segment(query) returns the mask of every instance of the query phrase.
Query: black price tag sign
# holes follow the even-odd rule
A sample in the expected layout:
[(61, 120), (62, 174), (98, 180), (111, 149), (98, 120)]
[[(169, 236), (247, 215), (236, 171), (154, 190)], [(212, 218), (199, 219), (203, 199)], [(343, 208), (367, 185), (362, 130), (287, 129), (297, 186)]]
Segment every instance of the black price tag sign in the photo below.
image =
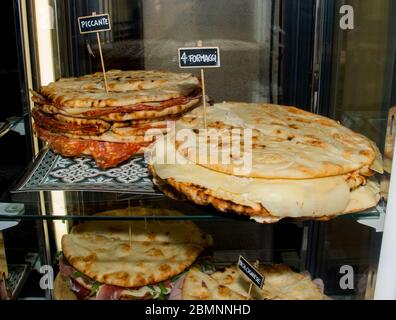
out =
[(109, 14), (99, 14), (101, 15), (96, 15), (81, 17), (78, 18), (78, 22), (81, 35), (82, 34), (97, 32), (102, 32), (111, 30), (111, 27), (110, 18)]
[(255, 284), (258, 288), (262, 289), (262, 288), (264, 284), (265, 277), (254, 267), (245, 259), (241, 256), (240, 255), (238, 262), (238, 268)]
[(179, 68), (215, 68), (220, 67), (220, 51), (218, 47), (195, 47), (191, 48), (179, 48), (178, 53), (179, 51)]

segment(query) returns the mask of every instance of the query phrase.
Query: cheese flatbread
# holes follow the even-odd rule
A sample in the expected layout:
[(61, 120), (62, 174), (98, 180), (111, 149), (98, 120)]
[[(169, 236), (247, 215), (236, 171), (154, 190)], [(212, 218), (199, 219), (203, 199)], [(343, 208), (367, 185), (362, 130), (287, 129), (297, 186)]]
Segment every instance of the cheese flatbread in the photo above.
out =
[(170, 188), (174, 190), (174, 194), (179, 194), (201, 205), (211, 204), (220, 211), (232, 211), (249, 216), (258, 222), (274, 222), (287, 217), (295, 218), (328, 219), (342, 214), (354, 212), (375, 206), (379, 200), (379, 186), (374, 178), (352, 180), (352, 184), (348, 179), (349, 175), (309, 179), (271, 179), (240, 177), (218, 172), (196, 164), (186, 159), (169, 145), (169, 150), (176, 153), (175, 159), (177, 164), (158, 163), (156, 151), (161, 150), (161, 145), (165, 143), (165, 139), (161, 139), (156, 142), (156, 147), (151, 154), (149, 169), (154, 177), (154, 183), (158, 185), (160, 189), (172, 192)]
[(220, 283), (213, 278), (194, 267), (190, 269), (185, 278), (182, 290), (182, 299), (185, 300), (246, 300), (246, 297), (234, 291), (228, 287)]
[(116, 106), (123, 106), (132, 105), (144, 102), (163, 101), (189, 95), (192, 92), (199, 86), (199, 80), (190, 74), (153, 71), (125, 71), (115, 70), (106, 72), (106, 75), (108, 80), (109, 94), (106, 93), (103, 81), (103, 74), (99, 72), (91, 75), (87, 75), (77, 78), (64, 78), (50, 84), (41, 88), (39, 92), (45, 99), (56, 104), (60, 108), (70, 109), (83, 107), (88, 108), (96, 107), (98, 108)]
[[(264, 284), (262, 290), (253, 285), (250, 295), (252, 299), (261, 300), (325, 300), (329, 299), (312, 280), (309, 276), (294, 272), (287, 265), (266, 265), (259, 268), (260, 273), (265, 277)], [(212, 274), (211, 277), (221, 284), (249, 299), (249, 295), (248, 295), (250, 283), (241, 275), (236, 266), (226, 268), (224, 271), (218, 271)]]
[[(63, 253), (68, 262), (76, 269), (92, 279), (101, 283), (111, 285), (128, 288), (139, 287), (160, 282), (179, 274), (191, 265), (205, 247), (212, 244), (211, 237), (203, 233), (190, 221), (135, 221), (130, 223), (131, 229), (131, 238), (129, 234), (129, 224), (124, 221), (89, 221), (73, 227), (71, 233), (62, 237), (62, 247)], [(108, 216), (133, 214), (137, 215), (156, 214), (163, 210), (130, 208), (125, 210), (117, 210), (99, 214)], [(178, 214), (173, 211), (165, 210), (163, 214)]]
[[(200, 148), (199, 144), (190, 144), (182, 140), (176, 140), (176, 148), (184, 156), (193, 162), (209, 169), (224, 173), (255, 178), (280, 179), (309, 179), (341, 175), (358, 170), (364, 174), (370, 175), (369, 167), (382, 173), (382, 168), (380, 155), (373, 142), (364, 136), (354, 132), (334, 120), (292, 107), (267, 104), (227, 103), (220, 103), (207, 108), (207, 115), (208, 129), (228, 130), (231, 134), (232, 130), (240, 130), (240, 135), (247, 136), (242, 130), (249, 129), (252, 133), (252, 142), (251, 155), (252, 163), (251, 170), (240, 170), (240, 162), (250, 150), (246, 151), (246, 143), (242, 138), (240, 154), (234, 154), (232, 139), (225, 140), (219, 139), (217, 151), (211, 148), (211, 152), (219, 152), (213, 156), (220, 161), (215, 162), (209, 161), (203, 152), (207, 152), (205, 148)], [(204, 128), (202, 108), (197, 108), (176, 122), (176, 132), (186, 128), (195, 130)]]

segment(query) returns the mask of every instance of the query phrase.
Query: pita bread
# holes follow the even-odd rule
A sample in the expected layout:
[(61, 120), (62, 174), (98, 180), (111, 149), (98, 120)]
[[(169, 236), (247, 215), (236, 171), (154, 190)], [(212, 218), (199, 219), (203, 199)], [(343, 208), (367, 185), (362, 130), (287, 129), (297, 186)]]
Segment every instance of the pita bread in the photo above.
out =
[[(309, 276), (294, 272), (287, 265), (266, 265), (259, 268), (260, 273), (265, 277), (264, 284), (262, 290), (253, 285), (251, 292), (251, 298), (258, 300), (325, 300), (329, 299), (312, 280)], [(246, 281), (236, 266), (226, 268), (224, 271), (219, 271), (212, 274), (211, 277), (221, 284), (227, 287), (233, 291), (249, 299), (248, 291), (249, 291), (250, 282)]]
[(202, 247), (192, 244), (186, 243), (163, 243), (151, 241), (149, 242), (132, 242), (132, 245), (128, 241), (106, 237), (105, 235), (91, 235), (72, 234), (66, 235), (62, 238), (62, 246), (65, 257), (73, 267), (96, 281), (110, 285), (125, 287), (138, 287), (160, 282), (170, 278), (182, 272), (193, 263), (203, 249)]
[(105, 142), (120, 143), (143, 144), (149, 144), (155, 141), (155, 139), (160, 133), (159, 131), (155, 131), (156, 135), (151, 134), (143, 135), (128, 135), (124, 134), (122, 135), (118, 134), (113, 131), (107, 131), (102, 134), (94, 136), (84, 135), (79, 135), (71, 133), (62, 133), (63, 136), (73, 139), (87, 140), (92, 141), (100, 141)]
[(112, 113), (101, 116), (99, 118), (108, 121), (124, 121), (146, 119), (164, 117), (177, 115), (183, 113), (185, 113), (199, 105), (200, 99), (194, 99), (185, 104), (179, 105), (175, 105), (171, 107), (166, 108), (162, 110), (146, 110), (122, 113)]
[(115, 129), (128, 127), (133, 128), (157, 127), (163, 127), (167, 125), (168, 121), (172, 120), (171, 116), (169, 119), (163, 118), (158, 118), (151, 119), (130, 121), (118, 122), (113, 122), (112, 124), (112, 128), (116, 128)]
[(213, 278), (194, 267), (190, 269), (185, 278), (182, 290), (182, 299), (185, 300), (246, 300), (246, 297), (234, 291), (228, 287), (220, 283)]
[[(249, 151), (243, 150), (246, 145), (242, 145), (242, 151), (240, 155), (234, 155), (231, 140), (223, 141), (219, 140), (217, 158), (229, 161), (219, 161), (212, 163), (207, 160), (197, 144), (190, 144), (183, 141), (176, 141), (177, 150), (191, 161), (209, 169), (224, 173), (255, 178), (280, 179), (310, 179), (341, 175), (362, 169), (363, 174), (375, 163), (374, 169), (382, 173), (381, 160), (376, 161), (379, 154), (371, 140), (345, 127), (333, 120), (293, 107), (265, 104), (231, 103), (220, 103), (207, 108), (208, 129), (229, 130), (236, 130), (251, 129), (253, 135), (252, 154), (252, 169), (247, 171), (240, 170), (240, 161)], [(197, 108), (176, 122), (176, 132), (183, 128), (196, 129), (203, 129), (203, 108)], [(224, 155), (229, 159), (222, 159)]]
[[(292, 199), (285, 193), (288, 188), (288, 181), (284, 180), (285, 189), (282, 191), (283, 187), (279, 188), (279, 193), (270, 192), (279, 201), (279, 205), (294, 206), (294, 208), (281, 211), (270, 211), (262, 204), (272, 198), (266, 196), (264, 191), (262, 195), (263, 203), (257, 202), (249, 201), (249, 192), (243, 192), (242, 187), (239, 193), (228, 192), (221, 189), (221, 186), (214, 189), (209, 189), (203, 186), (206, 177), (201, 177), (200, 181), (200, 185), (189, 182), (181, 182), (174, 179), (175, 178), (162, 179), (157, 175), (155, 167), (149, 165), (149, 169), (154, 178), (153, 180), (160, 190), (170, 197), (177, 200), (190, 200), (200, 205), (211, 205), (221, 212), (233, 212), (247, 216), (259, 223), (274, 223), (284, 218), (319, 220), (326, 221), (340, 215), (358, 212), (375, 206), (378, 202), (380, 198), (378, 182), (372, 179), (368, 180), (366, 185), (361, 186), (356, 189), (343, 195), (339, 191), (335, 190), (329, 195), (320, 194), (319, 198), (315, 199), (307, 193), (305, 199), (309, 204), (300, 206), (296, 206)], [(341, 210), (342, 203), (337, 202), (339, 198), (345, 200), (345, 195), (349, 198), (345, 207)], [(304, 210), (311, 207), (312, 211), (307, 210)], [(335, 202), (326, 202), (326, 198), (328, 201), (337, 201)], [(235, 185), (236, 181), (230, 185)], [(323, 190), (323, 186), (318, 189)]]
[[(175, 153), (175, 164), (160, 164), (156, 152), (161, 150), (165, 143), (166, 139), (159, 139), (152, 150), (149, 162), (149, 169), (154, 178), (154, 182), (161, 190), (165, 189), (178, 197), (178, 193), (200, 205), (212, 204), (216, 209), (224, 212), (232, 211), (249, 216), (258, 222), (275, 222), (285, 217), (296, 218), (325, 219), (339, 215), (362, 210), (375, 206), (380, 199), (378, 182), (374, 178), (362, 179), (358, 175), (355, 182), (353, 175), (337, 176), (312, 179), (270, 179), (239, 177), (215, 171), (193, 163), (177, 152), (170, 143), (168, 150), (171, 154)], [(350, 176), (351, 182), (347, 181)], [(166, 161), (170, 159), (161, 159)]]
[[(51, 116), (34, 109), (32, 114), (36, 124), (43, 128), (52, 132), (62, 134), (71, 138), (80, 139), (85, 139), (101, 141), (118, 142), (129, 142), (134, 143), (149, 142), (153, 141), (153, 135), (149, 131), (157, 135), (166, 134), (168, 130), (167, 125), (167, 121), (157, 121), (134, 124), (130, 125), (129, 122), (119, 123), (121, 122), (111, 123), (97, 119), (88, 119), (75, 117), (71, 117), (58, 114)], [(144, 142), (144, 136), (150, 137), (151, 138)]]
[(79, 125), (91, 124), (100, 125), (104, 128), (109, 129), (111, 125), (107, 122), (99, 119), (92, 119), (73, 117), (67, 116), (60, 114), (56, 114), (55, 113), (54, 118), (60, 122), (67, 123), (69, 123)]
[[(184, 221), (137, 221), (131, 222), (131, 240), (129, 236), (129, 224), (122, 221), (92, 221), (83, 223), (74, 227), (70, 234), (62, 236), (62, 247), (63, 253), (69, 263), (76, 269), (94, 280), (105, 284), (128, 288), (133, 287), (139, 287), (160, 282), (179, 274), (191, 265), (206, 246), (211, 244), (211, 238), (200, 231), (192, 222)], [(107, 215), (126, 215), (129, 210), (119, 210), (103, 213)], [(133, 214), (140, 214), (132, 209)]]
[(77, 78), (64, 78), (50, 84), (41, 88), (39, 93), (52, 104), (56, 104), (60, 108), (70, 109), (83, 107), (87, 108), (97, 108), (132, 105), (144, 102), (161, 101), (187, 96), (200, 86), (198, 79), (190, 74), (162, 72), (154, 71), (125, 71), (115, 70), (106, 73), (109, 89), (108, 95), (104, 89), (103, 76), (102, 72)]
[(195, 107), (199, 104), (200, 100), (198, 97), (197, 99), (193, 99), (184, 104), (178, 104), (167, 107), (162, 109), (156, 110), (143, 110), (127, 112), (113, 112), (102, 115), (94, 116), (87, 116), (83, 113), (90, 111), (95, 111), (98, 109), (86, 108), (63, 109), (49, 104), (35, 104), (36, 107), (46, 113), (51, 114), (61, 114), (66, 116), (77, 117), (100, 119), (106, 121), (115, 122), (134, 121), (152, 121), (149, 119), (165, 118), (176, 116), (180, 114), (188, 111)]

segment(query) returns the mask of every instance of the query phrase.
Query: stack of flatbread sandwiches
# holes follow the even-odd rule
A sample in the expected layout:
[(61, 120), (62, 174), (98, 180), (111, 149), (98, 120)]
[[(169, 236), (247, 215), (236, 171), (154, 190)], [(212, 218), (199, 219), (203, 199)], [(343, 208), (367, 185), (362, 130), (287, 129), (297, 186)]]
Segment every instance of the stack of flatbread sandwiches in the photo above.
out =
[(127, 71), (113, 70), (106, 73), (110, 92), (106, 93), (102, 73), (97, 73), (76, 78), (63, 78), (42, 88), (37, 92), (33, 92), (33, 99), (35, 107), (32, 113), (35, 121), (35, 130), (39, 138), (47, 142), (50, 148), (55, 152), (67, 157), (86, 155), (93, 157), (99, 167), (104, 169), (116, 166), (125, 161), (135, 154), (143, 153), (146, 147), (155, 140), (156, 136), (166, 131), (166, 120), (174, 119), (200, 103), (200, 81), (190, 74), (152, 71)]
[[(121, 300), (152, 299), (164, 299), (171, 292), (173, 284), (179, 275), (192, 265), (204, 249), (212, 246), (212, 238), (203, 232), (193, 223), (189, 221), (135, 221), (131, 222), (116, 220), (108, 221), (87, 221), (73, 227), (70, 233), (62, 237), (62, 256), (60, 260), (60, 272), (55, 281), (55, 298), (61, 300), (65, 299)], [(115, 210), (98, 214), (102, 216), (113, 216), (182, 215), (176, 210), (144, 208), (139, 207), (122, 210)]]
[(260, 273), (265, 277), (264, 284), (261, 289), (254, 286), (249, 290), (251, 282), (246, 280), (244, 276), (238, 270), (236, 266), (231, 266), (222, 271), (217, 271), (210, 275), (201, 271), (198, 267), (193, 267), (189, 271), (175, 286), (180, 285), (181, 289), (178, 296), (174, 299), (191, 300), (245, 300), (249, 299), (260, 300), (328, 300), (330, 298), (323, 294), (323, 287), (313, 281), (309, 275), (295, 272), (285, 265), (273, 264), (275, 265), (265, 265), (259, 268)]
[(267, 104), (227, 103), (219, 103), (207, 108), (207, 129), (204, 129), (204, 118), (202, 108), (197, 108), (176, 121), (175, 132), (169, 134), (167, 139), (159, 139), (151, 150), (149, 165), (155, 184), (165, 193), (173, 198), (190, 200), (200, 205), (210, 205), (223, 212), (234, 212), (248, 216), (260, 223), (272, 223), (287, 217), (302, 219), (327, 220), (338, 215), (360, 211), (375, 206), (380, 199), (378, 182), (375, 178), (375, 173), (383, 173), (381, 156), (374, 142), (331, 119), (292, 107)]

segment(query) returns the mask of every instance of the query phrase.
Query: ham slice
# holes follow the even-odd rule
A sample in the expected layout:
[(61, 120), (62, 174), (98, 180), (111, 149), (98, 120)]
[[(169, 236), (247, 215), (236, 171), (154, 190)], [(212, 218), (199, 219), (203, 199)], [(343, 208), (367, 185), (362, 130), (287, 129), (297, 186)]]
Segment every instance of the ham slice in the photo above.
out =
[(88, 289), (83, 286), (76, 281), (70, 278), (71, 284), (70, 288), (76, 296), (78, 300), (84, 300), (88, 299), (91, 293), (91, 290)]
[(81, 122), (80, 124), (69, 122), (63, 122), (58, 120), (53, 117), (46, 114), (36, 109), (32, 110), (32, 116), (37, 124), (46, 129), (56, 133), (71, 133), (81, 135), (96, 135), (101, 134), (105, 132), (110, 128), (110, 124), (103, 121), (96, 123), (92, 121), (85, 123)]
[(115, 286), (107, 285), (101, 285), (98, 292), (96, 296), (96, 300), (119, 300), (121, 297), (122, 292), (126, 289), (124, 288)]
[(172, 291), (171, 292), (168, 298), (168, 300), (182, 300), (182, 290), (184, 283), (184, 279), (185, 281), (186, 274), (184, 274), (180, 276), (173, 285)]
[(70, 265), (65, 259), (66, 258), (61, 258), (59, 262), (59, 265), (60, 271), (64, 276), (69, 277), (73, 277), (73, 276), (77, 270)]

